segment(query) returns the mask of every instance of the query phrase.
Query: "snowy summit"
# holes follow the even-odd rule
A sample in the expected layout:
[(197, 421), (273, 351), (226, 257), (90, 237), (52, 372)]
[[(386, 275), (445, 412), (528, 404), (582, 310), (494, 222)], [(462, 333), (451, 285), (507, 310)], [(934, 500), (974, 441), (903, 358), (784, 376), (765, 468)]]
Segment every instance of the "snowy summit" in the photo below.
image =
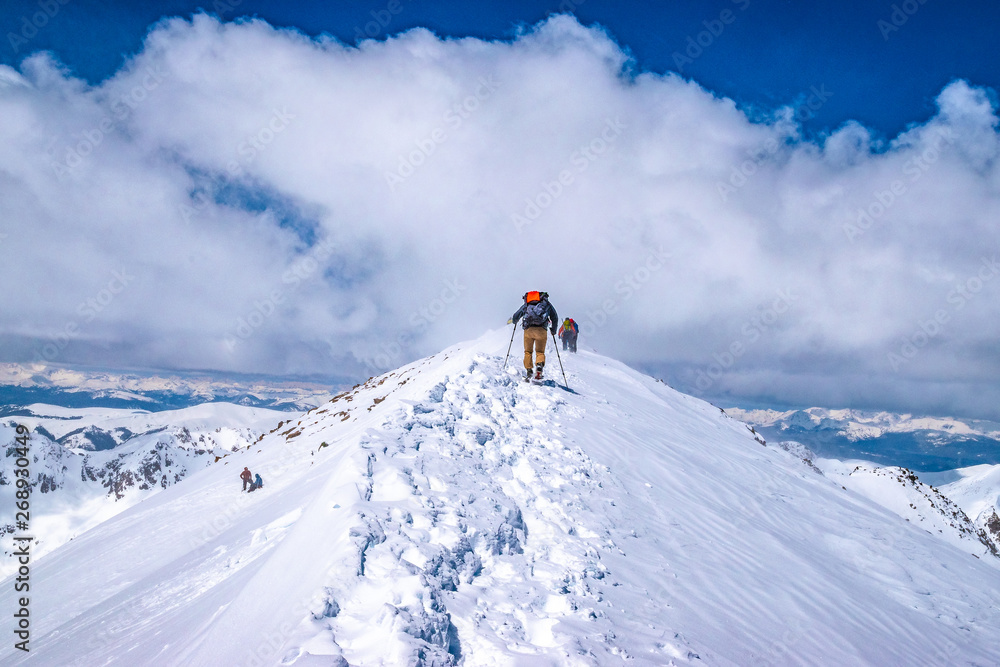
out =
[[(30, 654), (2, 647), (2, 664), (77, 665), (549, 665), (1000, 664), (1000, 569), (992, 557), (970, 554), (891, 512), (764, 440), (719, 409), (589, 350), (563, 356), (569, 390), (555, 362), (547, 365), (548, 385), (524, 384), (517, 359), (501, 368), (510, 330), (498, 330), (371, 380), (278, 427), (251, 446), (223, 458), (63, 545), (32, 566), (32, 645)], [(239, 476), (244, 467), (263, 477), (263, 489), (243, 494)], [(0, 588), (3, 609), (15, 606), (9, 578)]]

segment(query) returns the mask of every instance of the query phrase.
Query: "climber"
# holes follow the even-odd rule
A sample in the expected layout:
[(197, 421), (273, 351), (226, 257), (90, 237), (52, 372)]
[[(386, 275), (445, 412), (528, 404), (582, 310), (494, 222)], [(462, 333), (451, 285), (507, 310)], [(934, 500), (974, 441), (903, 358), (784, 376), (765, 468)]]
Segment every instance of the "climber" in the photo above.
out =
[(547, 328), (555, 337), (558, 317), (555, 309), (548, 300), (547, 292), (532, 291), (526, 293), (523, 298), (524, 303), (514, 314), (511, 319), (515, 326), (523, 316), (522, 326), (524, 330), (524, 366), (526, 370), (526, 380), (532, 379), (534, 369), (534, 380), (541, 380), (545, 363), (545, 351), (547, 340)]
[(250, 484), (252, 478), (252, 474), (247, 467), (245, 467), (239, 477), (243, 480), (243, 491), (246, 491), (248, 484)]
[(568, 350), (574, 353), (577, 351), (577, 341), (579, 328), (575, 321), (571, 318), (566, 318), (559, 330), (558, 334), (563, 343), (563, 350)]

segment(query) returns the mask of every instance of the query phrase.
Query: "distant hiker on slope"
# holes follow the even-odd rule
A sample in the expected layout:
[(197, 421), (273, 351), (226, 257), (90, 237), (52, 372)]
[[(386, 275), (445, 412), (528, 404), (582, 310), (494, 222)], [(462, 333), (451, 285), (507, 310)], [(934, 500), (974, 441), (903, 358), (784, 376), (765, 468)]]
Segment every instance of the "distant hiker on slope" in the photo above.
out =
[[(533, 367), (535, 372), (534, 377), (537, 381), (541, 379), (545, 362), (545, 351), (547, 340), (547, 327), (555, 337), (558, 317), (555, 309), (548, 300), (547, 292), (531, 291), (524, 295), (524, 303), (515, 313), (511, 319), (515, 326), (523, 315), (524, 343), (524, 366), (526, 370), (526, 380), (531, 378)], [(534, 365), (532, 358), (534, 352)]]
[(566, 318), (559, 330), (558, 334), (563, 343), (563, 350), (569, 349), (574, 354), (577, 350), (577, 340), (579, 331), (579, 327), (572, 318)]
[(240, 475), (240, 477), (243, 481), (243, 491), (247, 491), (247, 485), (251, 482), (252, 474), (246, 466)]
[(262, 479), (259, 473), (257, 473), (254, 480), (251, 484), (248, 493), (256, 490), (262, 488), (263, 484)]

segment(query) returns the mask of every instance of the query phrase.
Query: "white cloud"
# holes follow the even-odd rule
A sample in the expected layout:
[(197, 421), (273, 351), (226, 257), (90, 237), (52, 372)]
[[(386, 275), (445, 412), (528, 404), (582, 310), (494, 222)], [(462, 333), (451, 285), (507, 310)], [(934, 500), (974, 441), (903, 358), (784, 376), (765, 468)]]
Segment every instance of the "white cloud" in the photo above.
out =
[[(56, 348), (56, 360), (296, 373), (392, 366), (505, 322), (526, 289), (547, 288), (561, 313), (591, 325), (587, 342), (612, 355), (667, 368), (688, 388), (737, 342), (743, 350), (705, 392), (712, 396), (731, 391), (822, 403), (878, 404), (886, 386), (906, 387), (893, 400), (932, 410), (922, 386), (966, 386), (997, 370), (995, 355), (982, 350), (997, 328), (996, 282), (985, 281), (959, 308), (949, 300), (998, 250), (993, 231), (998, 212), (997, 117), (993, 93), (958, 80), (939, 93), (937, 115), (885, 144), (854, 122), (815, 142), (801, 138), (795, 119), (807, 107), (776, 109), (768, 121), (751, 121), (734, 103), (675, 75), (627, 74), (627, 56), (606, 33), (558, 16), (508, 42), (439, 38), (423, 29), (353, 47), (252, 21), (229, 23), (198, 17), (162, 21), (122, 71), (96, 87), (75, 79), (46, 54), (28, 58), (20, 73), (0, 68), (0, 199), (4, 202), (1, 276), (8, 288), (0, 328), (11, 357)], [(895, 371), (890, 355), (940, 309), (951, 319)], [(757, 326), (783, 289), (797, 298), (771, 322)], [(115, 270), (134, 276), (120, 291), (109, 290)], [(799, 379), (822, 375), (813, 397)], [(803, 90), (803, 105), (822, 103), (823, 95)], [(765, 376), (768, 386), (755, 389), (750, 379)]]

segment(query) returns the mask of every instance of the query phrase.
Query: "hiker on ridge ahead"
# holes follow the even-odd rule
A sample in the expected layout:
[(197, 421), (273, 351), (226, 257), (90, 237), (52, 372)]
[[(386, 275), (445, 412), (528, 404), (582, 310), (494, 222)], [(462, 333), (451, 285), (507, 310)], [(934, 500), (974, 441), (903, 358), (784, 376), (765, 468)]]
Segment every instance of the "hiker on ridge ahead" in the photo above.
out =
[[(524, 295), (524, 303), (514, 314), (511, 319), (515, 326), (523, 315), (524, 343), (524, 366), (526, 370), (526, 380), (532, 378), (532, 372), (534, 368), (534, 379), (541, 381), (545, 362), (545, 351), (547, 340), (547, 328), (554, 337), (559, 319), (555, 309), (548, 300), (547, 292), (531, 291)], [(534, 352), (534, 364), (532, 357)]]
[(575, 321), (571, 318), (566, 318), (559, 330), (558, 334), (563, 342), (563, 351), (568, 349), (575, 354), (577, 350), (577, 341), (579, 328)]

